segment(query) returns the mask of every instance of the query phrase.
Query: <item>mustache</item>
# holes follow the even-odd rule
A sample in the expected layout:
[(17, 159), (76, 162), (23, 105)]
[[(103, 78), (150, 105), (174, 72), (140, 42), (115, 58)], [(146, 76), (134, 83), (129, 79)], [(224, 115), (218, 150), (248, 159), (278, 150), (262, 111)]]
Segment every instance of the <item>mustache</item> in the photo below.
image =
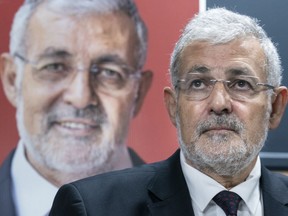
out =
[(94, 122), (97, 124), (102, 124), (107, 122), (107, 114), (97, 106), (91, 105), (90, 105), (82, 109), (77, 109), (73, 107), (69, 106), (65, 107), (55, 107), (48, 113), (47, 120), (48, 124), (52, 124), (52, 123), (65, 118), (70, 118), (74, 119), (77, 118), (86, 119)]
[(220, 128), (220, 127), (235, 131), (236, 133), (240, 134), (244, 128), (244, 124), (234, 115), (223, 115), (219, 116), (215, 115), (213, 115), (208, 118), (208, 119), (201, 121), (196, 130), (198, 134), (201, 134), (205, 132), (214, 128)]

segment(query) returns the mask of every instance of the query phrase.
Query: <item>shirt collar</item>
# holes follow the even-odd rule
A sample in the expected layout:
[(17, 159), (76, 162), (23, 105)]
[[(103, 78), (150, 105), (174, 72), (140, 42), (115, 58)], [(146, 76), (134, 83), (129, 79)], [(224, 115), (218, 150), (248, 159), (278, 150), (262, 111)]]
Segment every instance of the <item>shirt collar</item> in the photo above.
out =
[[(209, 203), (213, 198), (216, 194), (223, 190), (228, 190), (220, 184), (210, 177), (204, 174), (198, 170), (187, 164), (182, 151), (181, 151), (180, 155), (180, 159), (181, 165), (185, 179), (186, 180), (191, 199), (193, 200), (202, 212), (203, 212)], [(259, 157), (258, 157), (255, 165), (245, 182), (243, 182), (230, 190), (236, 193), (240, 196), (247, 206), (250, 212), (255, 212), (257, 207), (257, 203), (259, 203), (259, 199), (261, 199), (259, 181), (261, 174), (261, 163)], [(203, 193), (203, 188), (205, 188), (205, 193)]]
[(25, 156), (24, 146), (22, 140), (18, 144), (12, 163), (11, 172), (13, 184), (13, 195), (15, 203), (16, 208), (19, 216), (41, 215), (46, 215), (49, 211), (52, 205), (52, 203), (58, 189), (57, 187), (53, 185), (40, 175), (31, 165), (27, 160)]

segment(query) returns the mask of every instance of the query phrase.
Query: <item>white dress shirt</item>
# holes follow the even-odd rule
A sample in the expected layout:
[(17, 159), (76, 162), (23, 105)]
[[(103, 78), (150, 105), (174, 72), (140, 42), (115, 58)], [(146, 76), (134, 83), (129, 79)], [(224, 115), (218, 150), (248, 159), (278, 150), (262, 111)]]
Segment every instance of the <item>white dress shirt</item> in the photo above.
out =
[[(186, 163), (183, 153), (181, 151), (180, 156), (181, 167), (183, 171), (184, 177), (186, 181), (190, 195), (193, 209), (196, 216), (225, 216), (224, 211), (212, 200), (214, 196), (223, 190), (228, 190), (220, 184), (210, 177), (204, 174)], [(259, 181), (261, 174), (261, 166), (259, 156), (255, 165), (253, 169), (245, 181), (229, 190), (238, 194), (242, 199), (239, 205), (238, 212), (237, 216), (263, 216), (263, 204)]]
[(13, 158), (11, 172), (13, 184), (13, 196), (18, 216), (42, 216), (46, 215), (50, 210), (55, 195), (59, 188), (53, 185), (40, 175), (30, 164), (26, 159), (24, 152), (24, 147), (22, 142), (20, 141), (17, 147), (15, 154)]

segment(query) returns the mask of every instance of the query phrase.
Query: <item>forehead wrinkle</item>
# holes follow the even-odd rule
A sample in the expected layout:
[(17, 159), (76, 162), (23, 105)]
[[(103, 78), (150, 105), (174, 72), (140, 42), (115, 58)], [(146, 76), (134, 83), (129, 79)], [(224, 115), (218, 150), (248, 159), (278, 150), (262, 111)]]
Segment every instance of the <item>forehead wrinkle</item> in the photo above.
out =
[(225, 71), (225, 75), (232, 76), (247, 75), (251, 75), (249, 76), (253, 75), (252, 71), (249, 68), (245, 67), (232, 67), (234, 68), (229, 68)]
[(194, 65), (190, 70), (189, 68), (188, 73), (197, 73), (206, 74), (210, 72), (211, 70), (208, 66), (204, 65), (196, 65), (198, 64)]
[[(128, 20), (129, 22), (124, 22), (128, 17), (120, 11), (116, 13), (98, 14), (93, 14), (85, 15), (83, 19), (79, 19), (75, 18), (75, 23), (79, 26), (78, 32), (80, 29), (82, 33), (77, 35), (75, 43), (80, 51), (80, 48), (86, 56), (81, 56), (87, 59), (91, 59), (95, 53), (97, 57), (93, 59), (92, 62), (101, 63), (116, 63), (122, 65), (128, 65), (127, 60), (121, 56), (131, 52), (129, 49), (134, 42), (132, 37), (135, 32), (134, 27), (130, 25), (130, 19)], [(91, 44), (91, 42), (88, 38), (96, 39), (100, 41), (100, 43)], [(108, 24), (103, 24), (108, 22), (106, 20), (110, 20)], [(95, 27), (96, 23), (98, 25)]]

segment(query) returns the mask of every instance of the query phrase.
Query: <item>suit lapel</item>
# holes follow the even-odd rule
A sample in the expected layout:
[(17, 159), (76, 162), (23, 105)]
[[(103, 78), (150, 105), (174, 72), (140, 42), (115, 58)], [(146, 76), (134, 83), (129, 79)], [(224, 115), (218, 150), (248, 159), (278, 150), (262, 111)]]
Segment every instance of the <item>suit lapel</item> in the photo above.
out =
[(286, 184), (288, 183), (287, 180), (282, 181), (280, 179), (279, 175), (274, 173), (272, 173), (266, 169), (267, 168), (262, 167), (260, 184), (261, 186), (263, 198), (264, 210), (264, 215), (267, 216), (287, 216), (288, 214), (288, 190), (287, 186), (283, 183), (286, 181)]
[(180, 163), (180, 153), (179, 149), (176, 153), (167, 160), (161, 163), (160, 163), (159, 167), (156, 167), (157, 172), (155, 176), (148, 186), (148, 193), (150, 198), (148, 206), (152, 216), (161, 216), (159, 215), (172, 216), (178, 215), (185, 216), (194, 216), (191, 201), (190, 195), (183, 175)]

